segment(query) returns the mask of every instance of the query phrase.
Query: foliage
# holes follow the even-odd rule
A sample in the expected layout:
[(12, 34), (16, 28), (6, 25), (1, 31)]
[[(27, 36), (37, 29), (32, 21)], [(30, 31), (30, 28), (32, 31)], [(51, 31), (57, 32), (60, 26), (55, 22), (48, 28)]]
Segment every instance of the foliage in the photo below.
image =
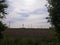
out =
[(49, 5), (48, 6), (48, 11), (50, 14), (51, 22), (53, 25), (58, 35), (59, 41), (60, 39), (60, 0), (48, 0)]
[(6, 27), (4, 23), (3, 25), (1, 21), (0, 24), (0, 33), (2, 29), (3, 32), (7, 27)]
[(5, 30), (6, 28), (5, 23), (4, 25), (2, 21), (5, 16), (5, 14), (7, 14), (5, 11), (5, 10), (7, 7), (6, 2), (5, 1), (7, 0), (0, 0), (0, 38), (2, 36), (1, 32)]

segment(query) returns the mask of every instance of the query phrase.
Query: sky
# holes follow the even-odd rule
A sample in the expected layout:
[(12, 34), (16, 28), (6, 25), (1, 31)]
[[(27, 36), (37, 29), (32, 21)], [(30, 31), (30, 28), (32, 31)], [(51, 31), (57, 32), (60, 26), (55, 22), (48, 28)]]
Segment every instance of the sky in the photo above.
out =
[(12, 27), (13, 28), (19, 28), (23, 27), (22, 24), (24, 24), (24, 27), (27, 28), (49, 28), (51, 26), (49, 25), (51, 24), (47, 23), (47, 19), (44, 18), (49, 17), (49, 12), (48, 14), (47, 7), (45, 5), (49, 3), (45, 0), (7, 0), (8, 8), (7, 9), (7, 13), (8, 13), (6, 17), (6, 20), (5, 20), (8, 26)]

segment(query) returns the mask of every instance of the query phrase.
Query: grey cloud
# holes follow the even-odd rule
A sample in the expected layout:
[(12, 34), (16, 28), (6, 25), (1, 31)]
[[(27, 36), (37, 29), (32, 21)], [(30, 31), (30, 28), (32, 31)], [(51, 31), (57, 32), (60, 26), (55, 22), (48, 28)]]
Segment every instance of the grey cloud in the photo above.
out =
[(48, 13), (48, 9), (45, 7), (46, 8), (42, 8), (34, 10), (35, 11), (29, 12), (27, 11), (27, 13), (23, 12), (27, 10), (23, 10), (21, 13), (17, 13), (22, 15), (23, 16), (24, 16), (28, 17), (30, 13), (31, 14), (39, 14), (37, 15), (42, 14), (47, 14)]
[(8, 19), (7, 22), (16, 23), (14, 22), (20, 21), (21, 21), (21, 22), (25, 20), (24, 18), (10, 18), (12, 19)]
[(19, 13), (17, 14), (22, 16), (20, 17), (28, 17), (30, 15), (27, 13)]
[(31, 14), (44, 14), (48, 13), (47, 8), (40, 8), (42, 9), (37, 9), (30, 13)]

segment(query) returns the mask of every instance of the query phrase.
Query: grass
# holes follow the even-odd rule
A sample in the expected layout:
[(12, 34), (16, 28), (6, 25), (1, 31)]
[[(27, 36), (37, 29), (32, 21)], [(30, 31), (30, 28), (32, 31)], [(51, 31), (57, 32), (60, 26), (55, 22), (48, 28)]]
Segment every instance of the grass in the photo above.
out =
[(8, 39), (0, 39), (0, 45), (60, 45), (57, 39), (58, 38), (49, 38), (51, 39), (47, 38), (38, 38), (40, 39), (36, 38), (19, 38), (15, 39), (11, 38), (6, 38)]
[[(0, 39), (0, 45), (60, 45), (58, 41), (57, 36), (56, 36), (56, 32), (54, 30), (7, 30), (3, 33), (5, 37), (4, 39)], [(19, 38), (17, 38), (17, 34)], [(25, 36), (29, 36), (29, 37), (25, 37)], [(23, 37), (20, 36), (23, 35)], [(13, 38), (11, 38), (13, 36)], [(15, 39), (14, 37), (16, 37)], [(36, 35), (34, 36), (34, 35)], [(39, 36), (41, 36), (39, 37)], [(32, 36), (33, 36), (33, 37)], [(36, 36), (36, 37), (35, 37)], [(37, 36), (38, 36), (38, 37)], [(9, 37), (10, 37), (10, 38)]]

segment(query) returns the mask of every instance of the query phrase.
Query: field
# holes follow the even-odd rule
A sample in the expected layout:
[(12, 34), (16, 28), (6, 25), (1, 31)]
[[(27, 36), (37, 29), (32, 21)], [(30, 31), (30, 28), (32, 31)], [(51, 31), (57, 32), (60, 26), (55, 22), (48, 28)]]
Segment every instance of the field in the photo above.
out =
[(3, 32), (4, 38), (23, 38), (27, 37), (36, 38), (42, 38), (40, 37), (48, 38), (52, 37), (56, 34), (55, 33), (53, 30), (47, 29), (31, 29), (27, 28), (29, 29), (25, 28), (20, 28), (22, 29), (8, 29)]
[(27, 28), (29, 29), (25, 28), (20, 28), (22, 29), (8, 29), (3, 32), (2, 32), (4, 36), (4, 39), (0, 39), (2, 40), (0, 43), (0, 45), (60, 45), (57, 38), (56, 33), (54, 30), (48, 29), (33, 29)]

